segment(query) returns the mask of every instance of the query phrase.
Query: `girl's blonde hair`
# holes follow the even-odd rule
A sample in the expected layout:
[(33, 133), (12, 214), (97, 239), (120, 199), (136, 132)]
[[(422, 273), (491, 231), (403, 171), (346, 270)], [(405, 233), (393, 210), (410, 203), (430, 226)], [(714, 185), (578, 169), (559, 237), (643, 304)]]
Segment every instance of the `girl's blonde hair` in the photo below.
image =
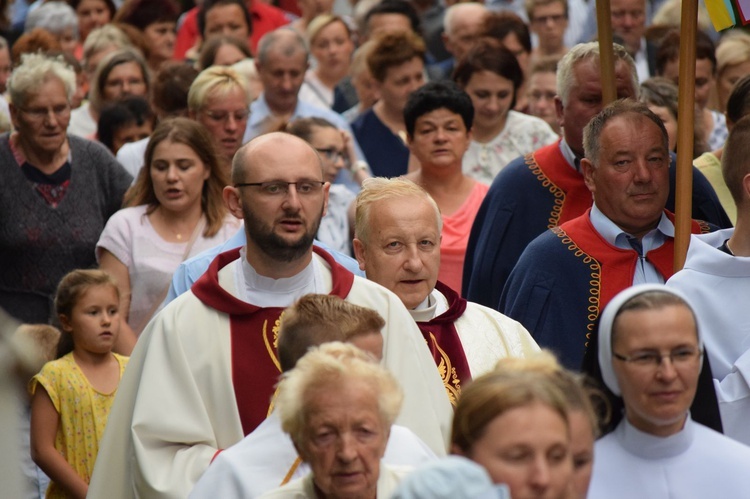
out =
[[(94, 286), (110, 286), (114, 289), (119, 301), (119, 290), (113, 277), (108, 273), (102, 270), (94, 269), (78, 269), (67, 274), (63, 277), (58, 285), (54, 301), (56, 315), (59, 322), (61, 315), (70, 318), (74, 307), (84, 293), (90, 288)], [(63, 334), (58, 344), (57, 351), (57, 358), (60, 358), (73, 350), (73, 342), (70, 334)]]

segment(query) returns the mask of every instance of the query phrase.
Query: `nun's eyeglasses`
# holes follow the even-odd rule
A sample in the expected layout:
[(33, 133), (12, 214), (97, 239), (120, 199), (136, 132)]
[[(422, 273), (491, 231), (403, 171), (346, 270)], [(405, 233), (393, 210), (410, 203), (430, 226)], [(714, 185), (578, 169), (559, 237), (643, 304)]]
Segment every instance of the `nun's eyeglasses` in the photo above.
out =
[(665, 354), (655, 351), (649, 351), (639, 352), (629, 356), (621, 355), (613, 351), (613, 357), (618, 360), (628, 363), (639, 368), (655, 369), (662, 365), (663, 359), (669, 358), (671, 364), (676, 368), (690, 365), (697, 359), (703, 355), (703, 351), (695, 347), (676, 348), (670, 352)]

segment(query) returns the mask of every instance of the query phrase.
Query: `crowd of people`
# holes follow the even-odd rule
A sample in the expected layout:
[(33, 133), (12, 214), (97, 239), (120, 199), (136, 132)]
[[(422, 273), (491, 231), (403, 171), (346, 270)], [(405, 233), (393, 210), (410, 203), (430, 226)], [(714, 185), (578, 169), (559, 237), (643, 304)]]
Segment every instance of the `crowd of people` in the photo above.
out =
[[(750, 316), (745, 311), (750, 286), (750, 36), (740, 28), (717, 34), (699, 13), (694, 82), (679, 82), (680, 0), (611, 0), (616, 101), (604, 104), (594, 0), (544, 0), (467, 2), (428, 0), (201, 0), (15, 0), (0, 16), (0, 262), (0, 308), (17, 321), (12, 342), (30, 343), (41, 369), (28, 380), (12, 446), (22, 454), (12, 471), (23, 478), (24, 498), (478, 498), (549, 499), (745, 497), (750, 467)], [(695, 86), (690, 246), (683, 270), (674, 269), (678, 84)]]

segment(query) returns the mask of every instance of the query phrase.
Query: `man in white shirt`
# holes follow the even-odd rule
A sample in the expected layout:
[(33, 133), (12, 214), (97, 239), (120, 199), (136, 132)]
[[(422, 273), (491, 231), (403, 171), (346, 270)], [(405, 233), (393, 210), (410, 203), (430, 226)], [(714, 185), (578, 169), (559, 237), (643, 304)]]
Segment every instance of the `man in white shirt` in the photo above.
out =
[(649, 52), (655, 52), (655, 47), (649, 47), (644, 35), (646, 27), (646, 0), (611, 0), (611, 22), (614, 35), (622, 39), (622, 43), (633, 58), (636, 65), (639, 81), (643, 81), (654, 74), (653, 61), (649, 60), (656, 54), (650, 56)]
[(670, 279), (667, 284), (681, 291), (691, 299), (711, 364), (725, 434), (750, 446), (750, 428), (747, 419), (750, 412), (750, 314), (747, 310), (750, 287), (750, 159), (750, 119), (744, 118), (737, 122), (730, 133), (722, 155), (722, 167), (725, 181), (737, 206), (737, 227), (708, 234), (692, 236), (684, 268)]

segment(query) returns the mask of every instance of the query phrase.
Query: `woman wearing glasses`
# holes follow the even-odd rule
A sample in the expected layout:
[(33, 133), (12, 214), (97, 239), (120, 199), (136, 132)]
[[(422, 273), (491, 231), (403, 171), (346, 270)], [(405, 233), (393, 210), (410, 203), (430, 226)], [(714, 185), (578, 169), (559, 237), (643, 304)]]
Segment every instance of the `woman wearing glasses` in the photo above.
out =
[(123, 345), (136, 340), (132, 333), (139, 334), (160, 306), (166, 295), (173, 272), (183, 260), (222, 243), (236, 233), (240, 226), (240, 222), (228, 214), (222, 200), (222, 189), (227, 183), (226, 174), (220, 165), (211, 136), (200, 123), (184, 118), (175, 118), (161, 122), (152, 135), (145, 153), (145, 166), (140, 172), (124, 203), (127, 207), (115, 214), (107, 224), (96, 247), (96, 254), (101, 268), (108, 271), (116, 278), (120, 292), (121, 305), (120, 309), (129, 326)]
[(237, 150), (241, 147), (249, 116), (249, 107), (251, 102), (250, 87), (245, 77), (231, 67), (213, 66), (202, 71), (193, 82), (190, 88), (188, 96), (188, 107), (190, 117), (203, 125), (208, 131), (213, 139), (222, 167), (228, 176), (230, 172), (232, 160)]
[(73, 269), (92, 267), (95, 263), (93, 250), (101, 232), (110, 216), (120, 207), (124, 193), (132, 179), (104, 147), (99, 144), (66, 134), (70, 117), (70, 102), (76, 88), (75, 72), (59, 58), (52, 58), (39, 54), (28, 54), (14, 71), (8, 83), (11, 100), (10, 110), (15, 132), (0, 136), (0, 260), (2, 267), (0, 274), (0, 306), (18, 319), (28, 323), (48, 323), (52, 309), (52, 296), (61, 277)]
[(613, 499), (629, 497), (649, 498), (666, 497), (695, 498), (712, 497), (733, 498), (746, 497), (749, 485), (750, 449), (692, 420), (689, 411), (695, 395), (702, 363), (703, 348), (693, 311), (687, 299), (680, 293), (663, 285), (639, 285), (623, 291), (610, 302), (602, 315), (599, 331), (598, 356), (605, 384), (616, 395), (622, 398), (625, 407), (623, 419), (612, 432), (596, 443), (592, 481), (588, 497)]
[(324, 180), (332, 184), (329, 191), (329, 199), (326, 213), (322, 219), (318, 231), (317, 238), (331, 248), (350, 256), (352, 255), (351, 242), (353, 238), (350, 207), (356, 196), (347, 186), (333, 183), (342, 168), (350, 168), (355, 179), (359, 183), (368, 176), (367, 169), (359, 167), (361, 163), (357, 162), (352, 139), (346, 132), (339, 129), (325, 119), (312, 117), (297, 119), (287, 127), (286, 131), (306, 141), (319, 153), (324, 169)]

